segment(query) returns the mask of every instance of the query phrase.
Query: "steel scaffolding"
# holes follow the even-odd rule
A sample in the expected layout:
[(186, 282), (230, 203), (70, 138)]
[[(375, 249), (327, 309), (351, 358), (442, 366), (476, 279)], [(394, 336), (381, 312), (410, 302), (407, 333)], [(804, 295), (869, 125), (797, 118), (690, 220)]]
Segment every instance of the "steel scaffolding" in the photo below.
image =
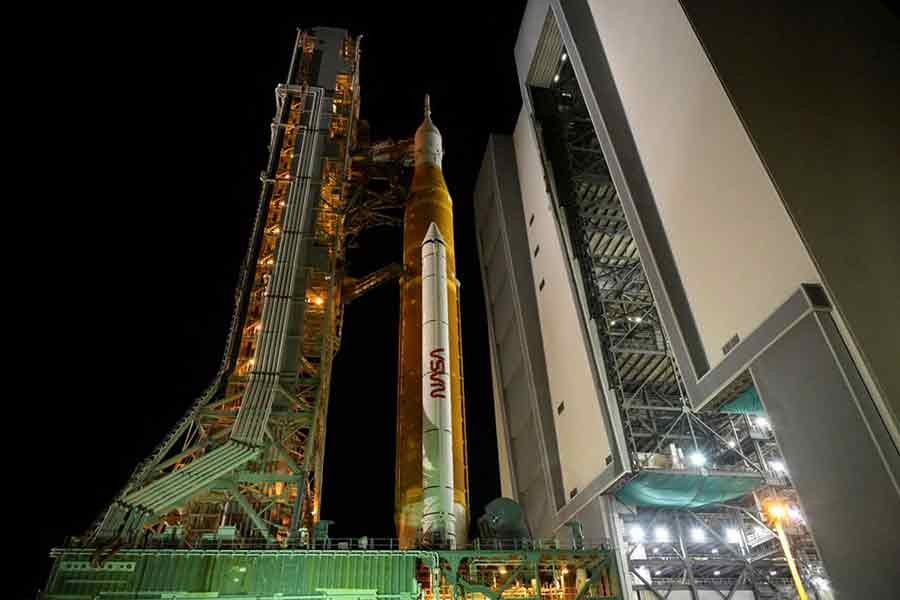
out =
[[(633, 553), (644, 544), (631, 541), (629, 562), (635, 589), (646, 589), (661, 599), (673, 589), (688, 589), (695, 599), (700, 589), (719, 591), (727, 599), (738, 589), (751, 589), (759, 598), (786, 594), (786, 572), (778, 571), (782, 582), (765, 570), (784, 557), (763, 519), (762, 502), (771, 497), (797, 502), (786, 467), (763, 416), (727, 413), (721, 408), (752, 389), (749, 374), (741, 375), (702, 412), (695, 412), (690, 406), (634, 240), (593, 123), (565, 48), (560, 45), (556, 67), (532, 76), (529, 87), (548, 188), (563, 240), (568, 248), (590, 338), (596, 340), (624, 430), (631, 460), (630, 473), (610, 492), (615, 494), (639, 480), (642, 472), (695, 478), (700, 487), (713, 476), (745, 474), (757, 477), (752, 493), (733, 494), (727, 504), (720, 502), (700, 507), (693, 505), (650, 501), (631, 507), (634, 522), (668, 521), (673, 541), (655, 546), (660, 555), (637, 558)], [(799, 513), (790, 534), (801, 555), (807, 581), (821, 573), (821, 564)], [(727, 544), (709, 523), (732, 520), (743, 537), (739, 545)], [(681, 533), (688, 525), (708, 531), (706, 545), (690, 543)], [(747, 542), (754, 539), (753, 527), (765, 527), (761, 550)], [(713, 545), (729, 556), (728, 560), (708, 555)], [(756, 522), (751, 528), (745, 526), (748, 519)]]
[(404, 174), (411, 152), (408, 142), (388, 142), (372, 146), (359, 134), (359, 40), (343, 34), (334, 81), (322, 82), (316, 57), (325, 36), (330, 41), (339, 30), (299, 32), (285, 83), (275, 87), (276, 108), (271, 130), (267, 168), (260, 176), (261, 190), (249, 248), (241, 270), (232, 320), (220, 369), (211, 384), (135, 472), (89, 533), (73, 543), (94, 548), (94, 563), (100, 564), (121, 548), (162, 542), (190, 548), (226, 543), (232, 547), (285, 546), (301, 543), (314, 536), (320, 502), (329, 388), (333, 357), (339, 346), (344, 304), (396, 275), (395, 268), (357, 280), (343, 276), (347, 250), (365, 228), (400, 223), (396, 213), (405, 199)]

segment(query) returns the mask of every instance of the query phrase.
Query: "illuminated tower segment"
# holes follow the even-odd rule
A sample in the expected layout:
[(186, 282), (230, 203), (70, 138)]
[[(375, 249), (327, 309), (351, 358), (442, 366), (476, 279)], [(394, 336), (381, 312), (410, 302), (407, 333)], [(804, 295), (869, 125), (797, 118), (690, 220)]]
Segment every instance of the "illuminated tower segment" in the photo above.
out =
[[(459, 308), (459, 283), (456, 279), (452, 203), (441, 169), (442, 142), (440, 133), (431, 120), (428, 100), (426, 96), (425, 119), (415, 134), (415, 172), (404, 216), (404, 271), (401, 284), (401, 304), (395, 518), (401, 545), (413, 548), (424, 535), (432, 539), (443, 536), (448, 540), (464, 545), (467, 535), (468, 503)], [(423, 314), (423, 262), (428, 246), (437, 247), (437, 237), (443, 237), (443, 263), (440, 276), (430, 281), (434, 284), (445, 277), (442, 289), (446, 296), (446, 352), (442, 354), (444, 372), (433, 378), (431, 339), (423, 339), (423, 321), (428, 319), (428, 314)], [(434, 469), (423, 469), (423, 462), (437, 459), (438, 448), (423, 444), (423, 432), (436, 429), (431, 437), (449, 446), (439, 454), (444, 465), (432, 464)], [(443, 392), (431, 387), (431, 381), (442, 381), (447, 387)], [(449, 419), (436, 427), (432, 417)], [(447, 398), (430, 397), (433, 391)], [(422, 520), (427, 504), (428, 518)], [(444, 495), (441, 500), (437, 495), (440, 489)], [(443, 516), (433, 519), (437, 511)], [(444, 527), (442, 534), (434, 528)]]

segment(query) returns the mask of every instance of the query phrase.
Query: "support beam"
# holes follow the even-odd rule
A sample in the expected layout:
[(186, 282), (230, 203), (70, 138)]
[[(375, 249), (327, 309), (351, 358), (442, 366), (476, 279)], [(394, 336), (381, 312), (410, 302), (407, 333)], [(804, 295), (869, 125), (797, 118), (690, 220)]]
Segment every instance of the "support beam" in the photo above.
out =
[(234, 499), (249, 518), (253, 524), (265, 538), (268, 543), (274, 543), (275, 540), (266, 523), (240, 491), (236, 483), (233, 483), (230, 487), (230, 498)]

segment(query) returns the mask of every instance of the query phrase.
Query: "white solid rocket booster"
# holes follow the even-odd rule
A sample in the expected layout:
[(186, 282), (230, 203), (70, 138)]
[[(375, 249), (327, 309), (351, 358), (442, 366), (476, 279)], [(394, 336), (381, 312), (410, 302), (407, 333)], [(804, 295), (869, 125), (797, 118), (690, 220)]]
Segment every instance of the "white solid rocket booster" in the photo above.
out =
[(440, 541), (455, 547), (454, 481), (452, 431), (448, 291), (446, 252), (445, 242), (436, 224), (431, 222), (422, 244), (422, 334), (423, 470), (423, 497), (422, 534), (425, 541)]

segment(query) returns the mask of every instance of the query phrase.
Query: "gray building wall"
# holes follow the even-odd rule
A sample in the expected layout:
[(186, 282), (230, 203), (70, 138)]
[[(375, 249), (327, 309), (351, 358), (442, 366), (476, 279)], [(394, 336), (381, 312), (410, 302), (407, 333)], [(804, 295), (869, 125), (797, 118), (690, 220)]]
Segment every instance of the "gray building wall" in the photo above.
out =
[[(833, 7), (727, 2), (722, 5), (690, 0), (667, 0), (665, 8), (647, 0), (619, 3), (604, 0), (532, 0), (526, 10), (515, 51), (526, 113), (529, 109), (528, 77), (545, 71), (560, 43), (547, 43), (547, 14), (554, 18), (576, 74), (685, 381), (686, 392), (695, 408), (707, 405), (725, 385), (749, 369), (766, 407), (820, 552), (841, 597), (889, 597), (897, 588), (896, 557), (900, 555), (900, 454), (897, 447), (898, 358), (900, 354), (897, 303), (900, 273), (898, 126), (896, 61), (897, 46), (885, 26), (894, 17), (867, 18)], [(691, 304), (697, 282), (684, 279), (688, 259), (672, 250), (685, 241), (670, 238), (675, 226), (660, 209), (661, 176), (678, 177), (679, 170), (647, 160), (651, 149), (659, 158), (678, 161), (697, 146), (671, 131), (673, 153), (639, 145), (640, 130), (654, 125), (632, 120), (664, 95), (672, 69), (663, 64), (639, 65), (639, 77), (660, 78), (656, 86), (640, 80), (630, 90), (656, 90), (655, 95), (625, 98), (611, 65), (648, 55), (634, 50), (634, 44), (665, 45), (671, 27), (683, 33), (686, 19), (703, 50), (691, 68), (713, 68), (726, 107), (753, 149), (745, 160), (763, 164), (763, 175), (791, 229), (815, 270), (796, 279), (792, 294), (770, 294), (769, 309), (747, 325), (738, 345), (710, 364), (710, 344), (701, 345), (697, 319), (727, 317)], [(564, 518), (594, 515), (598, 531), (607, 527), (609, 509), (601, 504), (582, 512), (571, 502), (555, 513), (556, 528)], [(658, 33), (600, 35), (628, 22)], [(778, 263), (762, 264), (746, 277), (764, 280)], [(691, 180), (704, 184), (702, 169), (679, 183), (689, 196)], [(720, 214), (717, 193), (706, 194), (710, 214)], [(740, 207), (717, 218), (741, 220)], [(684, 58), (675, 48), (657, 60)], [(504, 311), (493, 298), (491, 321)], [(733, 226), (706, 220), (704, 227)], [(691, 199), (701, 219), (703, 205)], [(751, 233), (742, 243), (751, 244), (757, 239)], [(740, 187), (745, 181), (732, 177), (732, 185)]]
[(525, 233), (526, 222), (522, 207), (513, 146), (510, 137), (493, 135), (489, 140), (474, 196), (477, 241), (487, 310), (494, 390), (495, 411), (498, 415), (498, 439), (503, 492), (521, 503), (534, 536), (549, 536), (553, 534), (554, 515), (564, 499), (556, 435), (553, 429), (552, 408), (529, 255), (529, 248)]
[(900, 314), (900, 171), (900, 76), (900, 23), (881, 1), (865, 0), (849, 3), (764, 0), (750, 3), (733, 0), (711, 3), (700, 0), (681, 0), (683, 7), (744, 124), (822, 278), (830, 298), (845, 323), (867, 369), (897, 443), (897, 427), (900, 410)]

